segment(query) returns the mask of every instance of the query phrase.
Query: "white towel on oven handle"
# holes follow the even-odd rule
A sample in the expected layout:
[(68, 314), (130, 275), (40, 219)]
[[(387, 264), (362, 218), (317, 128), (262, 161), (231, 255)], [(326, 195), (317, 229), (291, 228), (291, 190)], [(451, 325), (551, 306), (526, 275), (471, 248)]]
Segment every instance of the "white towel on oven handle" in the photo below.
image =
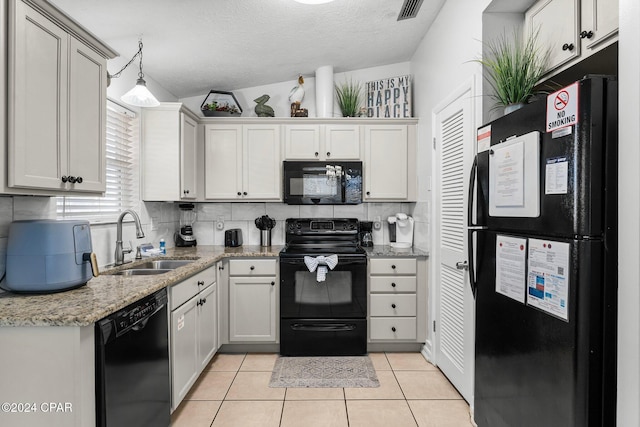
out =
[(312, 257), (308, 256), (304, 256), (304, 261), (308, 269), (312, 273), (317, 270), (317, 274), (316, 276), (317, 282), (322, 282), (326, 280), (326, 275), (328, 271), (327, 267), (332, 270), (337, 266), (338, 262), (338, 257), (335, 253), (334, 255)]

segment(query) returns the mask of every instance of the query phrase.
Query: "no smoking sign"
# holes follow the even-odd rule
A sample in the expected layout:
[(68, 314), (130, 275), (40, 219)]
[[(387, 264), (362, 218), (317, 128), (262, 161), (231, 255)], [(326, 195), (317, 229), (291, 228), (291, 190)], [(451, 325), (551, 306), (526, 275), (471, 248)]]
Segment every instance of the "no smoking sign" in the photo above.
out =
[(576, 124), (578, 116), (578, 82), (571, 85), (547, 96), (546, 123), (546, 131), (549, 132)]

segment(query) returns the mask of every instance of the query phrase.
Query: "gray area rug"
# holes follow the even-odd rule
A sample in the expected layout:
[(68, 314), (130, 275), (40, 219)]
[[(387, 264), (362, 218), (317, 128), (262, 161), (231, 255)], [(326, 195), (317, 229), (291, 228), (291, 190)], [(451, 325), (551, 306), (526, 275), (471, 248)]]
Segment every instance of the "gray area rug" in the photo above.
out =
[(276, 360), (269, 386), (274, 387), (280, 387), (303, 388), (307, 387), (328, 388), (354, 388), (379, 387), (379, 382), (372, 363), (368, 356), (351, 356), (347, 357), (280, 357)]

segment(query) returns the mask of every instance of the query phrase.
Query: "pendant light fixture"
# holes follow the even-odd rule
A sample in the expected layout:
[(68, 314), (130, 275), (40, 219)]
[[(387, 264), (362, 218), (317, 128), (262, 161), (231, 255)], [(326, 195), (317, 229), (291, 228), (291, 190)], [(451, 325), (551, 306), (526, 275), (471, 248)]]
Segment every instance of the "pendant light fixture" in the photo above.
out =
[(139, 49), (129, 62), (120, 70), (116, 73), (112, 75), (108, 74), (108, 86), (111, 79), (120, 77), (121, 73), (139, 57), (139, 69), (138, 78), (135, 86), (121, 97), (121, 100), (125, 103), (133, 106), (144, 107), (152, 107), (160, 105), (160, 103), (147, 88), (142, 69), (142, 56), (143, 44), (141, 38), (139, 41)]

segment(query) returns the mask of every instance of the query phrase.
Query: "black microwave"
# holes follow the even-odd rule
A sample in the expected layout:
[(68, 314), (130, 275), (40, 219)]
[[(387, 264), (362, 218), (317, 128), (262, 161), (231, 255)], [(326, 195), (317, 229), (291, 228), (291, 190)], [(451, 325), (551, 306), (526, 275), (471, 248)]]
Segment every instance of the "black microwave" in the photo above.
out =
[(333, 162), (311, 161), (283, 161), (283, 175), (284, 179), (283, 188), (284, 193), (283, 197), (285, 204), (296, 205), (329, 205), (358, 204), (362, 203), (362, 162)]

